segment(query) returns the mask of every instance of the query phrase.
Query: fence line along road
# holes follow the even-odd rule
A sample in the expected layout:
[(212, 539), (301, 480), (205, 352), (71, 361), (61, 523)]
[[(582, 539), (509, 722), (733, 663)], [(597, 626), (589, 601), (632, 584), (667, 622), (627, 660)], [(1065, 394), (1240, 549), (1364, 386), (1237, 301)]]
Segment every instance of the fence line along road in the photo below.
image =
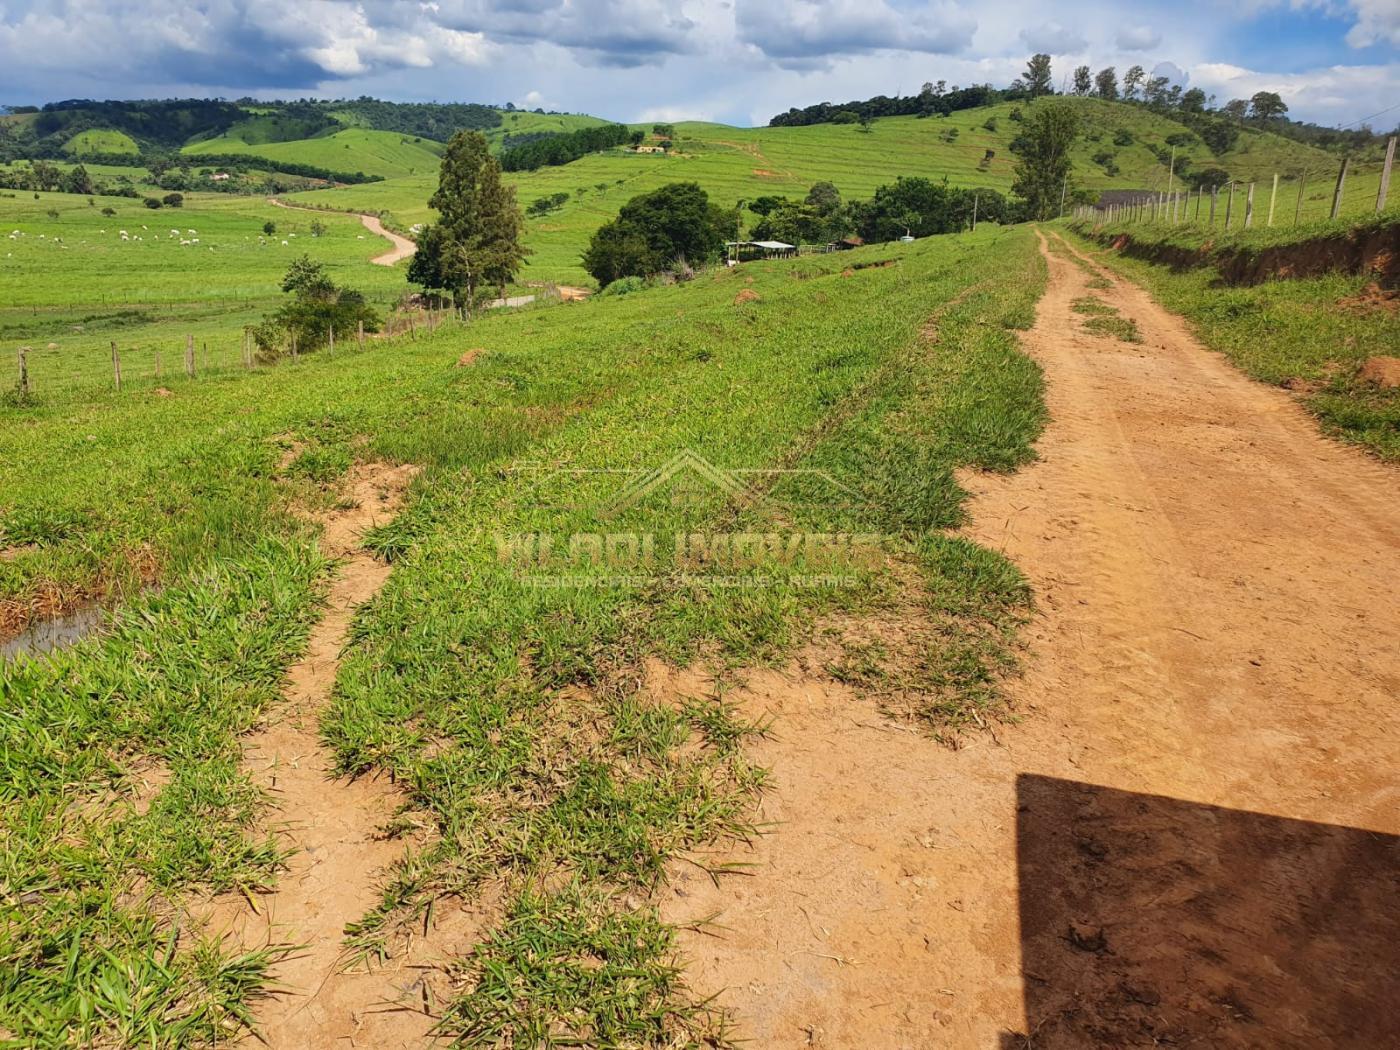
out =
[(1251, 181), (1231, 181), (1215, 188), (1175, 186), (1172, 172), (1164, 186), (1106, 204), (1077, 206), (1072, 213), (1076, 218), (1110, 224), (1204, 225), (1226, 229), (1248, 229), (1258, 225), (1269, 227), (1318, 219), (1343, 220), (1400, 208), (1400, 198), (1392, 200), (1389, 191), (1398, 140), (1394, 135), (1388, 139), (1384, 160), (1375, 165), (1357, 165), (1349, 158), (1343, 158), (1335, 171), (1312, 170), (1286, 174), (1274, 173), (1270, 178)]

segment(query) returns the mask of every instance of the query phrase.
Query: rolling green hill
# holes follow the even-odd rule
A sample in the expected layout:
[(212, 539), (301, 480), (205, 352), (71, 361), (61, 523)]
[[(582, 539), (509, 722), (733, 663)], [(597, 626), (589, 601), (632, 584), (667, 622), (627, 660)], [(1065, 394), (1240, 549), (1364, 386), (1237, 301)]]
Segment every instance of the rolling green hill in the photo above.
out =
[[(676, 151), (669, 155), (637, 154), (622, 148), (591, 155), (567, 165), (507, 175), (523, 205), (558, 192), (570, 194), (562, 209), (528, 221), (528, 243), (534, 249), (524, 279), (579, 282), (587, 279), (577, 259), (593, 230), (610, 219), (630, 197), (673, 181), (696, 180), (722, 205), (770, 194), (800, 196), (817, 180), (833, 181), (846, 198), (865, 196), (901, 175), (945, 179), (954, 186), (991, 188), (1009, 194), (1014, 177), (1015, 157), (1010, 148), (1020, 126), (1014, 114), (1028, 103), (1003, 103), (936, 118), (896, 117), (876, 121), (867, 132), (856, 125), (744, 128), (697, 122), (676, 123)], [(1306, 168), (1321, 193), (1323, 176), (1335, 172), (1336, 158), (1320, 150), (1268, 133), (1244, 128), (1232, 150), (1217, 157), (1183, 125), (1142, 108), (1088, 98), (1068, 98), (1084, 119), (1086, 131), (1074, 149), (1076, 182), (1089, 189), (1161, 189), (1167, 184), (1168, 166), (1153, 149), (1170, 154), (1169, 137), (1188, 136), (1177, 149), (1177, 171), (1221, 167), (1238, 179), (1261, 179)], [(404, 227), (432, 220), (427, 201), (436, 184), (436, 170), (426, 166), (413, 175), (373, 184), (302, 194), (305, 203), (386, 213)]]
[(519, 136), (543, 133), (567, 133), (586, 127), (602, 125), (610, 122), (601, 118), (578, 114), (538, 114), (526, 111), (502, 111), (503, 122), (499, 127), (488, 130), (485, 134), (493, 150), (499, 149), (507, 136)]
[(293, 141), (262, 143), (248, 143), (232, 134), (202, 141), (186, 147), (183, 152), (194, 157), (201, 154), (244, 153), (260, 156), (273, 161), (306, 164), (341, 172), (359, 172), (391, 178), (436, 171), (443, 144), (431, 140), (382, 131), (348, 128), (331, 134)]
[(131, 137), (121, 131), (94, 129), (78, 133), (65, 144), (62, 150), (67, 154), (80, 157), (89, 154), (128, 154), (134, 156), (140, 153), (140, 147)]

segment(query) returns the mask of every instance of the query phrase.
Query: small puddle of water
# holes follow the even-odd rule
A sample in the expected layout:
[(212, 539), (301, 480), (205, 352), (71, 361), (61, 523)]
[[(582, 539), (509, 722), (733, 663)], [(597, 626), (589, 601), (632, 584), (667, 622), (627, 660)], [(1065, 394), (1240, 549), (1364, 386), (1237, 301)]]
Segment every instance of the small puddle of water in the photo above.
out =
[(103, 611), (98, 605), (83, 607), (67, 615), (33, 624), (23, 632), (10, 640), (0, 643), (0, 660), (10, 660), (22, 655), (31, 657), (47, 654), (70, 646), (98, 629), (103, 621)]

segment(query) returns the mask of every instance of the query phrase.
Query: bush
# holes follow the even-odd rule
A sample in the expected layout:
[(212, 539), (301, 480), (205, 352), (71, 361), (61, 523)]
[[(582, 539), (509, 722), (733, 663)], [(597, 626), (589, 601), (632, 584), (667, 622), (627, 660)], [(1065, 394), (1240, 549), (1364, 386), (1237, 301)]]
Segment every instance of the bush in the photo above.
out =
[(358, 291), (336, 286), (325, 272), (324, 265), (304, 255), (291, 264), (282, 283), (282, 290), (293, 297), (251, 330), (261, 358), (267, 360), (275, 358), (290, 347), (291, 340), (295, 338), (299, 352), (308, 352), (327, 345), (331, 329), (348, 336), (362, 324), (367, 332), (379, 331), (379, 316)]
[(1113, 141), (1116, 146), (1123, 147), (1131, 145), (1135, 141), (1134, 137), (1130, 131), (1126, 129), (1119, 129), (1115, 134)]
[(162, 198), (163, 205), (173, 208), (178, 208), (183, 206), (183, 195), (177, 192), (173, 192), (166, 195)]
[(101, 210), (101, 214), (108, 217), (113, 217), (117, 214), (114, 208), (107, 206)]
[(158, 209), (162, 207), (162, 201), (153, 197), (146, 197), (143, 202), (145, 207), (152, 209)]
[(604, 295), (621, 296), (645, 290), (650, 286), (644, 278), (637, 276), (627, 276), (614, 281), (607, 285), (599, 294)]
[(622, 207), (616, 220), (602, 226), (594, 235), (583, 258), (584, 268), (604, 287), (621, 277), (657, 274), (680, 262), (703, 265), (717, 258), (737, 222), (736, 216), (710, 203), (706, 192), (695, 182), (673, 183), (633, 198)]

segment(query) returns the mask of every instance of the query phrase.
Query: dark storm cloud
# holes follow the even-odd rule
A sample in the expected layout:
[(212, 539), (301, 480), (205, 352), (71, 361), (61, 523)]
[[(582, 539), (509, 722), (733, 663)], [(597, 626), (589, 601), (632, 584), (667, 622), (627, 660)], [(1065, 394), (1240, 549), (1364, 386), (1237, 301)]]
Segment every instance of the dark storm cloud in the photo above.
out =
[(829, 60), (840, 56), (886, 50), (952, 54), (968, 48), (978, 23), (952, 3), (920, 5), (916, 8), (897, 8), (882, 0), (735, 0), (735, 15), (739, 39), (787, 65)]

